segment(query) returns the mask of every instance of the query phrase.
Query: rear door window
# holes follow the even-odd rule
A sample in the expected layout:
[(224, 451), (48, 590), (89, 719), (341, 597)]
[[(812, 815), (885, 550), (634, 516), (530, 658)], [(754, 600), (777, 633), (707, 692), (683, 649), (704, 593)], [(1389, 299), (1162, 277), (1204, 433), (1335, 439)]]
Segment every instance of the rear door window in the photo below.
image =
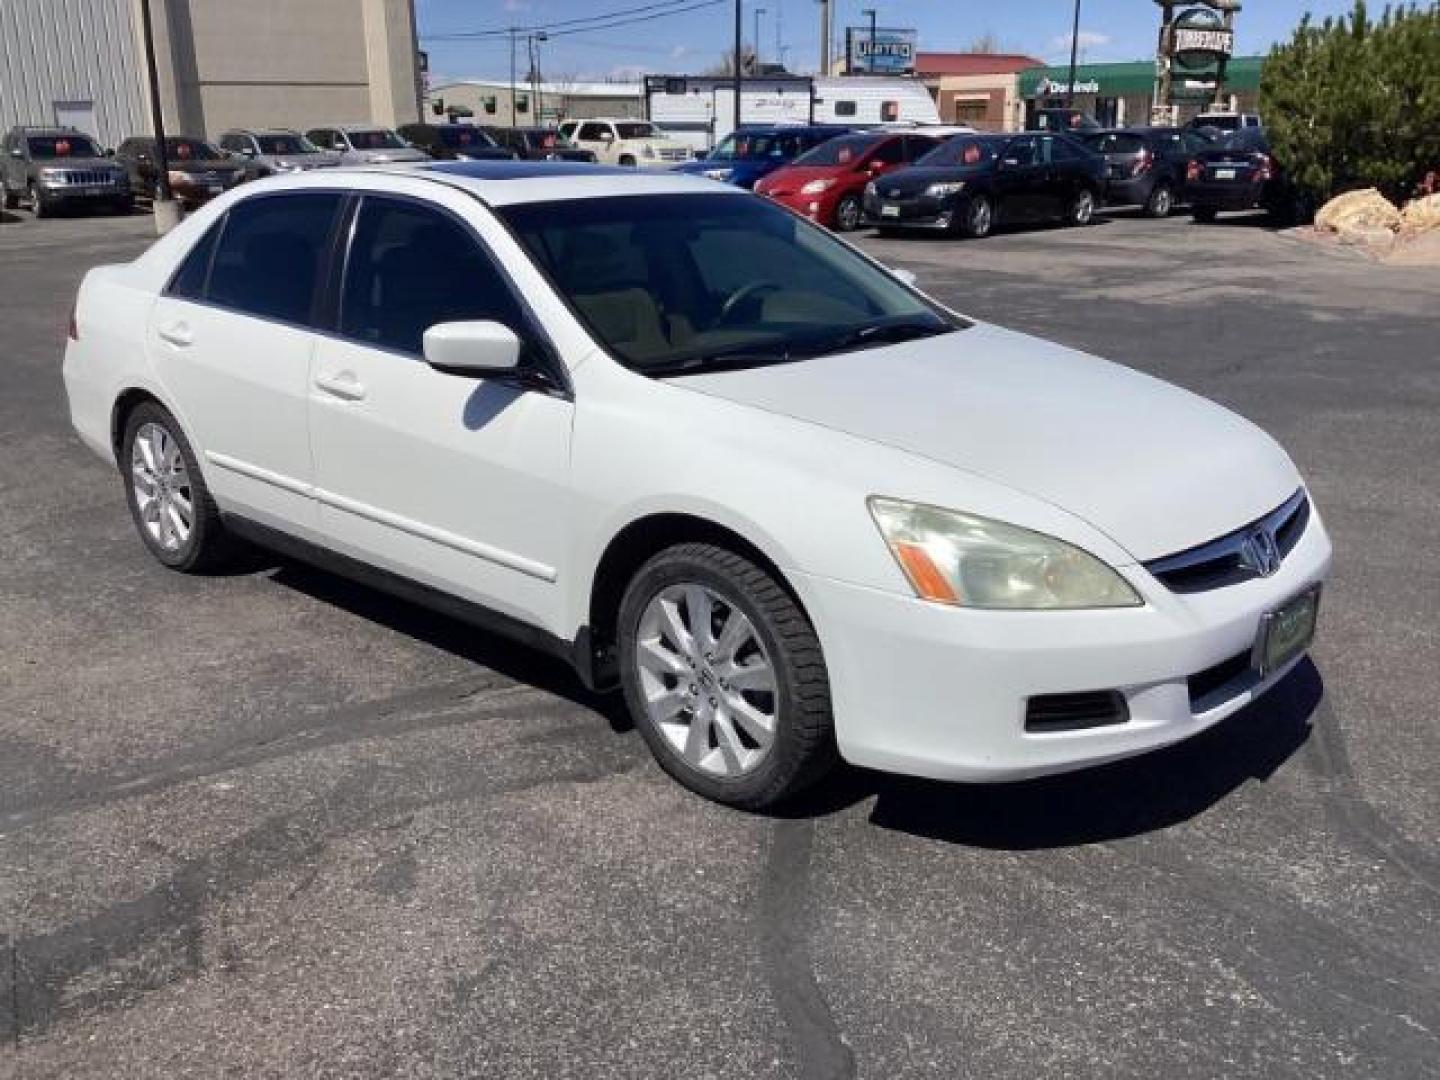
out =
[(312, 325), (316, 297), (322, 282), (335, 222), (341, 205), (341, 195), (332, 193), (297, 193), (247, 199), (234, 206), (227, 214), (210, 273), (206, 297), (210, 302), (249, 315), (303, 325)]

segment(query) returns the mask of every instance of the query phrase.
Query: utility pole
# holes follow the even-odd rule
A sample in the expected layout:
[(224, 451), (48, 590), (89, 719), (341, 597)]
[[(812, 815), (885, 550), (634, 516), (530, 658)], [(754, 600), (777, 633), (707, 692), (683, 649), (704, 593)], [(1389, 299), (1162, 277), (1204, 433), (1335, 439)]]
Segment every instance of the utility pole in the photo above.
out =
[(832, 23), (831, 0), (819, 0), (820, 12), (820, 61), (818, 71), (820, 75), (824, 76), (830, 74), (831, 56)]
[(533, 119), (537, 126), (543, 126), (543, 79), (540, 63), (541, 43), (548, 41), (548, 34), (542, 30), (531, 34), (532, 52), (531, 64), (533, 81)]
[(1075, 89), (1077, 77), (1078, 39), (1080, 24), (1081, 0), (1074, 0), (1074, 12), (1072, 34), (1072, 43), (1069, 72), (1069, 81), (1067, 97), (1067, 108), (1073, 108), (1075, 99)]
[(869, 38), (870, 48), (866, 66), (867, 73), (873, 74), (875, 69), (876, 46), (877, 36), (877, 10), (873, 8), (861, 10), (861, 16), (867, 16), (869, 21)]
[(741, 123), (743, 44), (743, 23), (742, 0), (735, 0), (734, 11), (734, 53), (733, 57), (734, 77), (733, 99), (734, 113), (732, 130), (738, 130)]
[(515, 55), (516, 35), (517, 27), (508, 27), (509, 39), (509, 50), (510, 72), (509, 85), (510, 115), (510, 127), (514, 128), (516, 124), (516, 105), (515, 101), (516, 89), (516, 62)]
[(753, 9), (754, 27), (753, 62), (754, 72), (757, 76), (760, 72), (761, 42), (761, 16), (766, 13), (767, 9), (758, 6)]
[(152, 204), (157, 234), (164, 234), (179, 223), (180, 217), (169, 183), (168, 154), (154, 43), (150, 0), (141, 0), (142, 29), (155, 145), (155, 158), (157, 171), (156, 188)]

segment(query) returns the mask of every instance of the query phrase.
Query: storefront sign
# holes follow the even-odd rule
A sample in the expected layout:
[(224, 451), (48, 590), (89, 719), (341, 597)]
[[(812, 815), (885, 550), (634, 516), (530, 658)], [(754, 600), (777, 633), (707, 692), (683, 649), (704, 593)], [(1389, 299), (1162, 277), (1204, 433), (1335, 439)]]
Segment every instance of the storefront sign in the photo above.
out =
[(893, 29), (879, 28), (872, 32), (869, 26), (846, 28), (848, 70), (876, 74), (897, 75), (914, 73), (917, 31), (910, 29)]
[(1178, 65), (1190, 69), (1207, 68), (1222, 59), (1230, 57), (1233, 51), (1233, 31), (1225, 27), (1222, 17), (1215, 11), (1208, 8), (1190, 8), (1176, 17), (1172, 31), (1171, 53)]
[[(1064, 96), (1071, 93), (1069, 83), (1059, 80), (1044, 78), (1037, 84), (1036, 91), (1037, 96)], [(1098, 80), (1077, 80), (1073, 89), (1073, 94), (1100, 94), (1100, 84)]]

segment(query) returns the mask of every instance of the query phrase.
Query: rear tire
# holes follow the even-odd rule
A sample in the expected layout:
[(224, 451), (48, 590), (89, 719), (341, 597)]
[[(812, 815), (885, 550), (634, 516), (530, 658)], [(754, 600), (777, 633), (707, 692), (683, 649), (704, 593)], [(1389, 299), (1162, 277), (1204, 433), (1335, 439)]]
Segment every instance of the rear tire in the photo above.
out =
[(618, 163), (621, 167), (637, 167), (637, 160), (632, 156), (627, 154), (620, 157)]
[(847, 195), (840, 200), (835, 209), (835, 229), (839, 232), (848, 232), (853, 231), (859, 227), (863, 220), (863, 211), (859, 199), (853, 195)]
[(1154, 185), (1144, 207), (1145, 214), (1150, 218), (1161, 219), (1168, 217), (1174, 208), (1174, 197), (1172, 188), (1166, 181), (1160, 181)]
[(191, 447), (174, 417), (161, 406), (149, 400), (136, 406), (127, 416), (120, 445), (119, 464), (132, 517), (142, 541), (158, 561), (170, 568), (185, 573), (199, 573), (219, 568), (232, 557), (238, 545), (226, 531)]
[(650, 559), (629, 582), (620, 606), (618, 636), (622, 683), (629, 712), (660, 766), (683, 786), (714, 801), (751, 811), (770, 807), (821, 779), (836, 763), (828, 676), (819, 641), (807, 616), (774, 576), (742, 555), (711, 544), (692, 543), (673, 546)]
[(1192, 210), (1192, 217), (1194, 221), (1198, 223), (1207, 224), (1215, 222), (1217, 217), (1217, 209), (1210, 207), (1194, 207)]
[(19, 195), (7, 188), (3, 188), (3, 209), (12, 210), (18, 208), (20, 200)]
[(1074, 197), (1068, 207), (1065, 220), (1068, 225), (1074, 227), (1086, 227), (1093, 221), (1096, 207), (1096, 195), (1088, 188), (1082, 188)]

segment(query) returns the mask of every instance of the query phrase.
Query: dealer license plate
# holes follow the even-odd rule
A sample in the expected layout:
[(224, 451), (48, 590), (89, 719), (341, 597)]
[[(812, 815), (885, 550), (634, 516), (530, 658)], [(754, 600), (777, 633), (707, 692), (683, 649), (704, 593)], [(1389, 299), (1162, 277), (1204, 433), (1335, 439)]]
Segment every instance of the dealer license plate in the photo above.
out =
[(881, 205), (881, 217), (900, 217), (900, 207), (896, 205)]
[(1237, 173), (1235, 169), (1231, 168), (1216, 169), (1214, 173), (1215, 178), (1221, 180), (1226, 180), (1235, 179)]
[(1254, 654), (1255, 666), (1262, 678), (1281, 668), (1304, 653), (1313, 641), (1317, 624), (1321, 586), (1316, 585), (1292, 599), (1277, 609), (1262, 616)]

